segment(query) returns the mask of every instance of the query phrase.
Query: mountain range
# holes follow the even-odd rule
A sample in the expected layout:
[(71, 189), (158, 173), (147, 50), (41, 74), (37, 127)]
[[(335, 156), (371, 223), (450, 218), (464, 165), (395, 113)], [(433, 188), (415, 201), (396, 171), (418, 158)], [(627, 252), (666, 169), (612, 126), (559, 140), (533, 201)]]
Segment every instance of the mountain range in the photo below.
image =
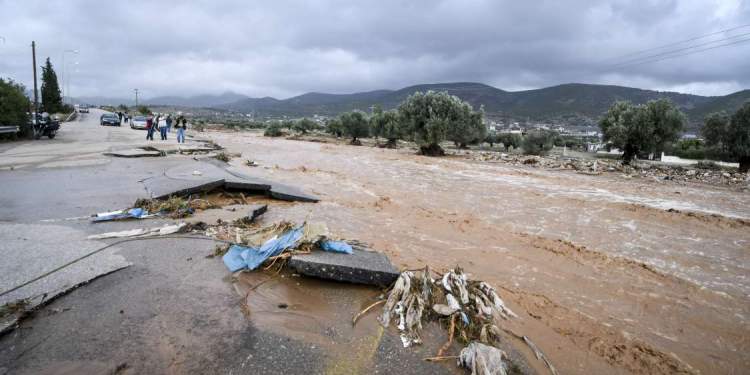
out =
[[(380, 90), (346, 94), (335, 94), (312, 92), (285, 99), (278, 99), (270, 97), (253, 98), (230, 92), (219, 95), (204, 95), (185, 98), (172, 96), (147, 99), (142, 102), (151, 105), (172, 105), (190, 107), (207, 107), (253, 114), (258, 117), (332, 115), (355, 109), (367, 111), (374, 105), (379, 105), (386, 109), (394, 108), (411, 94), (418, 91), (445, 91), (470, 103), (476, 108), (483, 106), (488, 118), (506, 121), (537, 121), (576, 126), (595, 124), (598, 119), (615, 101), (626, 100), (635, 103), (644, 103), (652, 99), (669, 98), (688, 116), (691, 130), (699, 127), (706, 115), (711, 112), (723, 110), (731, 113), (741, 106), (746, 100), (750, 100), (750, 89), (723, 96), (707, 96), (648, 90), (620, 86), (572, 83), (525, 91), (505, 91), (482, 83), (460, 82), (415, 85), (397, 90)], [(111, 104), (122, 103), (110, 100)]]

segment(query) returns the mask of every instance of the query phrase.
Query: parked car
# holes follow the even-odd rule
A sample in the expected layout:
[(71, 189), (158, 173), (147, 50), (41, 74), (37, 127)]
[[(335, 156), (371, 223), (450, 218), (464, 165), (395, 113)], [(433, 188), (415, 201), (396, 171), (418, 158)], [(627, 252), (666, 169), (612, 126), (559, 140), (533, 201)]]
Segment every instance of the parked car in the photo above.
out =
[(115, 114), (109, 113), (105, 113), (107, 114), (103, 114), (100, 118), (100, 125), (104, 126), (107, 125), (116, 126), (120, 126), (120, 121), (119, 117)]
[(78, 108), (78, 112), (81, 113), (89, 113), (89, 106), (84, 104), (81, 104)]
[(130, 123), (130, 127), (133, 129), (137, 129), (146, 130), (147, 118), (144, 116), (136, 116), (131, 119)]

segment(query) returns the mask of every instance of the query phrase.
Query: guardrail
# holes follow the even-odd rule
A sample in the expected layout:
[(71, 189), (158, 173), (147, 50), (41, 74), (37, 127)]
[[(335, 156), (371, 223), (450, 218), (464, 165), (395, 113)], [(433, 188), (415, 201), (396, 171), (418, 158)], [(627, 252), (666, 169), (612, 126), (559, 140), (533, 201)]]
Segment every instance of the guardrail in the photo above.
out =
[(77, 116), (78, 112), (79, 111), (75, 110), (62, 122), (68, 122), (74, 120)]
[(17, 133), (20, 131), (20, 127), (18, 126), (0, 126), (0, 134), (8, 134)]

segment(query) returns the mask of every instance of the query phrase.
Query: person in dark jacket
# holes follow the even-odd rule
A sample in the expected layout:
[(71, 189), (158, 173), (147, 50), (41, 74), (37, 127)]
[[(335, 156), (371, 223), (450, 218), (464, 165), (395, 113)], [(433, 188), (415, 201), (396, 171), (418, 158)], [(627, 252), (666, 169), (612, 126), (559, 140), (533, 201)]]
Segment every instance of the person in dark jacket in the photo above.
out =
[(175, 127), (177, 131), (177, 139), (178, 143), (185, 143), (185, 135), (184, 135), (186, 128), (186, 119), (183, 117), (179, 117), (176, 122)]
[(153, 122), (153, 116), (149, 115), (146, 120), (146, 124), (147, 134), (146, 139), (149, 140), (153, 140), (154, 127)]

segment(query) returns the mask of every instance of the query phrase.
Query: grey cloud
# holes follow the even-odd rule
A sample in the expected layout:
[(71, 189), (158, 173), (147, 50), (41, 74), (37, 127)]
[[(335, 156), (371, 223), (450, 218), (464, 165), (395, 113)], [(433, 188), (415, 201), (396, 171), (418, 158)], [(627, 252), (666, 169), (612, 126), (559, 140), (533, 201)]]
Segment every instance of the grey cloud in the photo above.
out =
[(127, 96), (137, 86), (148, 96), (218, 93), (230, 90), (249, 95), (286, 97), (309, 91), (348, 92), (400, 87), (424, 82), (479, 81), (505, 89), (534, 88), (569, 82), (606, 83), (657, 89), (679, 89), (701, 94), (724, 94), (750, 85), (750, 43), (642, 65), (616, 66), (628, 53), (747, 23), (750, 18), (750, 3), (742, 0), (599, 1), (579, 0), (557, 2), (468, 0), (355, 2), (335, 0), (254, 2), (225, 0), (184, 2), (154, 1), (107, 2), (103, 1), (0, 1), (0, 34), (7, 42), (0, 45), (0, 75), (30, 84), (29, 42), (33, 39), (38, 42), (40, 57), (50, 56), (60, 72), (61, 56), (65, 49), (79, 48), (80, 54), (65, 57), (80, 64), (68, 70), (73, 95)]

